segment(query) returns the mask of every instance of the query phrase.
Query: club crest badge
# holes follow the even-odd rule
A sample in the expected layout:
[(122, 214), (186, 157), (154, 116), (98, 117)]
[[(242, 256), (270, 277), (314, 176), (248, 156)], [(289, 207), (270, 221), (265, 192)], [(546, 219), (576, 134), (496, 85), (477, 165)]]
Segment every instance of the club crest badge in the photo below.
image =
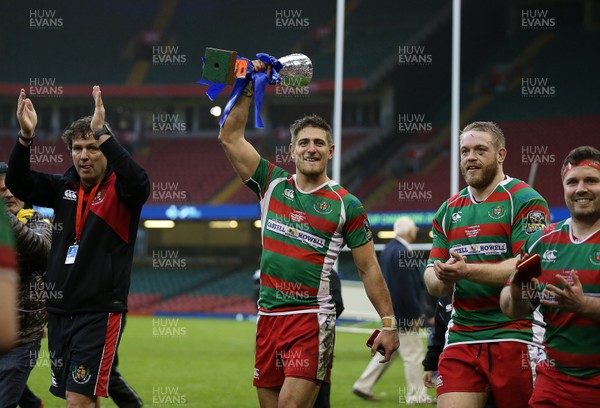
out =
[(90, 205), (95, 205), (99, 204), (104, 200), (105, 196), (105, 191), (103, 190), (99, 190), (101, 191), (98, 191), (92, 201), (92, 204)]
[(326, 201), (324, 200), (314, 204), (314, 208), (318, 213), (323, 214), (328, 214), (332, 212), (333, 210), (332, 206)]
[(600, 250), (593, 250), (589, 258), (591, 263), (595, 265), (600, 265)]
[(91, 376), (89, 369), (86, 365), (82, 364), (78, 364), (73, 368), (72, 373), (72, 377), (74, 381), (78, 384), (85, 384), (90, 380)]
[(492, 218), (495, 219), (499, 219), (503, 217), (506, 213), (505, 209), (501, 206), (499, 205), (495, 207), (488, 211), (488, 215)]

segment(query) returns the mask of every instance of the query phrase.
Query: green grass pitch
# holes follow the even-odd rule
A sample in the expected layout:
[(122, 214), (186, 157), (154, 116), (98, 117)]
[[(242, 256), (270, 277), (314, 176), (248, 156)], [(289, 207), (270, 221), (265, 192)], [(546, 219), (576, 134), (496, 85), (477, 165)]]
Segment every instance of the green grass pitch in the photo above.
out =
[[(146, 407), (227, 407), (258, 407), (258, 402), (255, 389), (252, 385), (255, 322), (220, 319), (192, 319), (173, 317), (143, 317), (129, 316), (119, 350), (119, 368), (123, 375), (141, 396)], [(363, 401), (351, 393), (352, 384), (360, 375), (370, 359), (369, 351), (365, 345), (368, 334), (337, 332), (334, 365), (332, 373), (331, 407), (365, 407), (374, 406), (373, 402)], [(378, 407), (396, 407), (404, 405), (402, 400), (403, 390), (405, 386), (402, 362), (399, 358), (376, 385), (375, 394), (383, 400), (374, 404)], [(66, 407), (64, 400), (54, 397), (47, 391), (50, 383), (50, 374), (47, 343), (44, 339), (37, 366), (32, 372), (28, 384), (33, 391), (43, 399), (45, 408)], [(102, 407), (113, 407), (117, 406), (109, 399), (101, 399)]]

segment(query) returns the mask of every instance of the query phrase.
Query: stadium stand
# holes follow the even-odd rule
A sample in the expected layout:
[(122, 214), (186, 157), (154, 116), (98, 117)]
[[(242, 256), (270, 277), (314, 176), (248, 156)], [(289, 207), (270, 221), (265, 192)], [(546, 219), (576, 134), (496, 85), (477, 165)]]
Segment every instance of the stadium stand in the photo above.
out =
[[(20, 30), (19, 41), (12, 41), (14, 23), (0, 26), (0, 89), (0, 160), (5, 160), (14, 142), (14, 93), (36, 79), (54, 79), (66, 92), (61, 98), (35, 97), (41, 124), (35, 147), (40, 159), (32, 168), (51, 173), (62, 173), (70, 163), (69, 154), (58, 137), (60, 130), (77, 117), (90, 113), (88, 83), (107, 85), (106, 97), (110, 121), (134, 133), (130, 146), (136, 160), (146, 168), (154, 185), (148, 205), (257, 203), (255, 195), (241, 184), (217, 143), (215, 119), (206, 112), (212, 105), (203, 94), (206, 89), (198, 85), (205, 46), (229, 49), (251, 59), (257, 51), (279, 56), (302, 51), (312, 58), (315, 74), (308, 98), (290, 98), (269, 87), (262, 113), (268, 128), (264, 131), (248, 130), (254, 144), (273, 162), (291, 170), (286, 125), (307, 111), (331, 118), (334, 64), (335, 2), (303, 2), (296, 5), (267, 0), (249, 3), (232, 0), (213, 2), (147, 0), (142, 8), (135, 2), (78, 2), (76, 6), (65, 0), (53, 2), (56, 15), (65, 20), (64, 31)], [(410, 2), (351, 0), (346, 2), (346, 40), (341, 184), (362, 200), (369, 212), (434, 211), (449, 195), (450, 6), (446, 1)], [(600, 104), (593, 91), (599, 87), (600, 55), (595, 51), (600, 40), (599, 26), (582, 21), (584, 2), (538, 1), (535, 7), (544, 7), (554, 16), (560, 15), (558, 30), (520, 30), (519, 9), (536, 2), (481, 2), (464, 0), (462, 76), (462, 121), (495, 120), (506, 131), (508, 152), (505, 173), (527, 181), (533, 160), (540, 161), (534, 185), (553, 207), (565, 204), (555, 185), (561, 160), (571, 148), (581, 144), (597, 144), (594, 134), (600, 123)], [(253, 269), (239, 266), (248, 260), (238, 258), (236, 265), (189, 266), (185, 270), (153, 268), (138, 258), (132, 279), (130, 303), (132, 313), (255, 313), (251, 279)], [(159, 111), (180, 114), (188, 127), (184, 133), (154, 132), (145, 115)], [(81, 17), (92, 15), (110, 22), (110, 41), (93, 41), (97, 52), (90, 53), (89, 21)], [(422, 46), (434, 63), (424, 66), (407, 66), (399, 63), (400, 47)], [(546, 79), (555, 90), (554, 97), (524, 98), (522, 78)], [(399, 133), (398, 124), (400, 114), (420, 114), (431, 131)], [(11, 4), (10, 15), (16, 15), (15, 24), (21, 24), (32, 8), (49, 9), (47, 2), (38, 0)], [(339, 267), (347, 279), (359, 280), (350, 256), (343, 255)], [(283, 27), (277, 18), (298, 18), (298, 27)], [(160, 63), (159, 55), (175, 57), (175, 64)], [(227, 90), (214, 102), (223, 105)], [(569, 13), (553, 15), (567, 7)], [(414, 194), (401, 196), (408, 188)]]
[[(592, 88), (600, 85), (592, 67), (600, 68), (600, 58), (586, 51), (600, 40), (598, 32), (584, 32), (578, 27), (566, 24), (561, 30), (561, 35), (545, 32), (521, 31), (511, 36), (511, 41), (504, 41), (486, 58), (476, 63), (480, 70), (473, 80), (462, 84), (461, 94), (468, 101), (460, 114), (464, 124), (474, 120), (494, 120), (503, 128), (507, 139), (508, 156), (505, 166), (505, 173), (527, 181), (532, 162), (537, 160), (540, 164), (534, 185), (552, 206), (564, 206), (564, 199), (556, 189), (551, 187), (553, 180), (544, 175), (559, 173), (562, 158), (575, 146), (588, 144), (593, 145), (592, 130), (597, 123), (598, 102), (592, 99), (592, 94), (578, 98), (577, 103), (565, 103), (565, 99), (573, 101), (583, 83)], [(449, 171), (449, 125), (435, 130), (449, 114), (449, 106), (445, 106), (432, 116), (433, 132), (409, 135), (408, 148), (416, 148), (425, 151), (417, 167), (423, 169), (417, 174), (401, 174), (393, 183), (388, 175), (396, 157), (366, 177), (357, 192), (369, 197), (366, 204), (371, 211), (408, 211), (415, 208), (434, 210), (449, 195), (449, 182), (439, 183), (439, 175)], [(543, 83), (552, 94), (545, 97), (527, 97), (523, 78), (532, 78)], [(399, 198), (402, 184), (416, 190), (424, 187), (426, 200), (403, 200)], [(571, 70), (569, 62), (586, 55), (586, 63)], [(503, 75), (499, 82), (493, 83), (493, 69), (498, 69)], [(536, 153), (530, 149), (540, 149)]]
[(137, 268), (132, 275), (132, 280), (129, 298), (130, 313), (137, 314), (170, 313), (193, 314), (213, 313), (220, 314), (230, 314), (234, 313), (251, 314), (256, 313), (256, 302), (252, 277), (254, 270), (245, 269), (227, 273), (220, 269), (202, 268), (203, 269)]
[[(148, 153), (139, 161), (146, 167), (153, 184), (153, 192), (148, 202), (149, 204), (170, 202), (189, 203), (205, 203), (236, 175), (227, 160), (214, 160), (215, 157), (220, 157), (223, 153), (216, 137), (208, 139), (179, 138), (175, 140), (166, 138), (159, 138), (148, 140)], [(177, 183), (177, 189), (164, 188), (161, 196), (159, 183), (163, 183), (165, 187), (170, 183)], [(169, 194), (168, 190), (187, 193), (175, 197)]]

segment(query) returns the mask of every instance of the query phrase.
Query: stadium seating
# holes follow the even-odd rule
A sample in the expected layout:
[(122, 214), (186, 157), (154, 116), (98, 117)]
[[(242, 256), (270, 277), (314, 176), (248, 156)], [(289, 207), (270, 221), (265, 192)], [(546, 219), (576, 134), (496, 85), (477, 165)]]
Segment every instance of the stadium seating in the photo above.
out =
[(139, 314), (171, 313), (192, 314), (212, 313), (221, 314), (256, 314), (256, 302), (252, 277), (254, 270), (244, 269), (232, 272), (228, 272), (218, 268), (184, 269), (137, 268), (132, 273), (132, 278), (129, 299), (129, 305), (130, 313)]
[(206, 139), (177, 139), (157, 138), (148, 140), (149, 148), (145, 158), (140, 160), (146, 168), (154, 187), (159, 183), (164, 183), (163, 187), (176, 182), (175, 192), (186, 192), (175, 199), (169, 197), (161, 198), (161, 194), (152, 194), (147, 203), (152, 204), (158, 204), (168, 202), (192, 203), (194, 204), (205, 203), (231, 179), (236, 176), (216, 138)]
[(547, 200), (550, 206), (557, 206), (561, 207), (565, 205), (560, 180), (560, 171), (564, 157), (574, 148), (583, 145), (597, 146), (595, 135), (600, 124), (600, 116), (581, 116), (583, 117), (561, 118), (529, 121), (507, 122), (501, 124), (507, 137), (508, 155), (505, 167), (507, 174), (528, 181), (532, 158), (539, 162), (534, 184), (535, 189)]
[[(75, 8), (68, 1), (58, 1), (49, 6), (39, 1), (39, 8), (53, 10), (56, 18), (61, 18), (64, 26), (68, 25), (69, 29), (52, 30), (52, 35), (48, 35), (49, 30), (19, 29), (19, 44), (35, 44), (35, 46), (23, 47), (14, 42), (12, 46), (6, 42), (2, 48), (2, 60), (12, 62), (0, 64), (2, 83), (29, 83), (30, 73), (39, 72), (40, 76), (55, 77), (58, 84), (79, 84), (96, 83), (101, 79), (104, 84), (118, 83), (125, 84), (134, 60), (125, 58), (123, 54), (128, 43), (134, 40), (129, 33), (140, 32), (148, 28), (144, 25), (159, 10), (160, 0), (148, 0), (142, 7), (124, 2), (108, 2), (100, 8), (94, 2), (79, 2)], [(110, 20), (110, 41), (97, 41), (95, 53), (74, 54), (74, 50), (89, 50), (90, 45), (85, 36), (77, 36), (72, 33), (89, 31), (89, 22), (81, 16), (95, 16), (106, 21)], [(28, 16), (34, 3), (21, 2), (11, 5), (11, 14), (22, 16)], [(39, 61), (44, 61), (44, 69), (23, 70), (22, 67), (39, 65)], [(86, 61), (84, 70), (80, 64), (71, 64), (72, 61)], [(122, 57), (97, 58), (97, 55)], [(17, 24), (26, 24), (24, 19)]]
[[(371, 210), (375, 212), (412, 211), (436, 211), (443, 202), (448, 198), (450, 189), (449, 179), (445, 177), (440, 181), (440, 174), (449, 174), (450, 160), (446, 154), (440, 157), (432, 157), (428, 159), (435, 163), (430, 170), (414, 175), (409, 175), (402, 177), (380, 203)], [(398, 186), (401, 184), (406, 187)]]
[[(499, 46), (490, 48), (494, 51), (477, 63), (483, 76), (462, 84), (461, 93), (464, 102), (461, 117), (465, 124), (474, 120), (493, 120), (502, 127), (507, 138), (508, 157), (504, 166), (506, 174), (528, 181), (531, 162), (523, 155), (531, 149), (547, 150), (546, 155), (540, 153), (536, 159), (547, 161), (539, 166), (534, 186), (548, 201), (551, 206), (564, 206), (562, 192), (556, 187), (559, 180), (551, 175), (558, 175), (562, 160), (571, 149), (580, 145), (595, 145), (594, 130), (598, 124), (598, 104), (591, 91), (577, 98), (577, 103), (564, 103), (572, 94), (574, 102), (580, 85), (593, 90), (600, 85), (598, 76), (593, 74), (600, 66), (600, 58), (595, 54), (591, 55), (586, 51), (600, 40), (598, 32), (587, 32), (583, 36), (580, 29), (564, 24), (559, 35), (545, 32), (522, 30), (512, 35), (511, 41), (500, 41)], [(419, 166), (422, 170), (417, 174), (401, 175), (393, 184), (386, 165), (382, 165), (377, 169), (365, 172), (366, 176), (359, 187), (354, 190), (359, 197), (376, 196), (373, 202), (368, 202), (369, 211), (435, 210), (449, 195), (449, 180), (440, 183), (440, 175), (447, 175), (449, 170), (449, 130), (444, 131), (410, 135), (410, 146), (425, 148), (426, 152)], [(555, 97), (524, 97), (521, 80), (528, 77), (546, 79), (556, 92)], [(421, 202), (399, 200), (398, 183), (420, 183), (430, 192), (433, 199)], [(488, 82), (487, 69), (507, 65), (510, 73), (501, 88), (481, 88), (481, 81)], [(448, 120), (450, 112), (448, 104), (432, 115), (432, 124), (441, 130)], [(570, 62), (582, 55), (586, 55), (586, 63), (575, 67)], [(383, 186), (388, 186), (381, 199), (379, 189)], [(459, 184), (464, 187), (462, 176)]]
[[(257, 51), (279, 56), (304, 51), (314, 62), (316, 87), (300, 102), (275, 96), (266, 100), (263, 119), (279, 127), (300, 112), (317, 111), (330, 115), (335, 43), (335, 2), (284, 3), (276, 0), (203, 2), (146, 0), (143, 7), (134, 2), (108, 2), (100, 7), (92, 2), (77, 2), (76, 8), (66, 0), (58, 0), (50, 6), (38, 0), (39, 8), (52, 8), (69, 29), (48, 31), (21, 28), (22, 17), (6, 24), (5, 32), (18, 32), (19, 41), (2, 41), (0, 49), (4, 63), (0, 65), (2, 93), (0, 120), (3, 131), (14, 124), (14, 96), (10, 87), (25, 86), (36, 76), (53, 79), (60, 85), (105, 84), (123, 93), (106, 97), (114, 98), (116, 110), (150, 109), (151, 105), (179, 112), (191, 110), (196, 116), (186, 122), (201, 125), (194, 134), (159, 134), (147, 131), (145, 122), (133, 156), (149, 173), (153, 189), (148, 204), (193, 204), (256, 203), (256, 196), (240, 182), (215, 137), (203, 138), (206, 125), (216, 132), (215, 118), (202, 116), (208, 103), (195, 81), (200, 78), (204, 47), (230, 48), (251, 59)], [(373, 104), (374, 121), (388, 122), (356, 128), (344, 127), (341, 183), (364, 202), (368, 212), (435, 211), (449, 195), (449, 91), (449, 16), (441, 23), (435, 18), (449, 9), (449, 1), (410, 2), (350, 0), (346, 2), (345, 79), (356, 85), (344, 90), (344, 103)], [(477, 14), (484, 1), (463, 3), (463, 21), (462, 121), (494, 120), (503, 128), (508, 140), (505, 173), (527, 181), (531, 167), (532, 147), (543, 162), (538, 168), (534, 186), (554, 206), (565, 205), (558, 183), (561, 161), (571, 148), (584, 144), (597, 145), (595, 135), (600, 123), (598, 99), (593, 91), (600, 87), (600, 54), (594, 51), (600, 42), (600, 31), (585, 31), (559, 17), (557, 30), (518, 30), (505, 18), (489, 18), (495, 13)], [(129, 303), (132, 313), (255, 313), (253, 288), (248, 267), (237, 271), (215, 267), (166, 270), (137, 267), (133, 273)], [(34, 147), (41, 155), (32, 169), (61, 174), (72, 162), (61, 140), (48, 140), (41, 131)], [(62, 111), (58, 119), (63, 122), (87, 105), (67, 94), (63, 99), (40, 98), (38, 113), (46, 121), (55, 105)], [(431, 132), (398, 135), (393, 122), (399, 112), (423, 113), (434, 128)], [(426, 44), (426, 53), (433, 54), (434, 67), (398, 67), (399, 47)], [(523, 77), (546, 78), (555, 89), (558, 97), (524, 98), (520, 82)], [(110, 41), (95, 41), (94, 53), (89, 53), (90, 36), (73, 34), (90, 32), (89, 21), (83, 15), (110, 22)], [(275, 153), (274, 145), (282, 139), (259, 135), (251, 141), (274, 162), (291, 171), (294, 164)], [(290, 30), (277, 26), (277, 11), (300, 13), (302, 18), (308, 18), (308, 26)], [(154, 62), (155, 46), (172, 47), (186, 63), (166, 65)], [(1, 160), (6, 160), (16, 138), (13, 129), (0, 139)], [(359, 277), (348, 253), (341, 258), (339, 270), (352, 280)], [(147, 97), (123, 85), (140, 85), (145, 88), (160, 85), (160, 95)], [(416, 199), (404, 199), (399, 195), (403, 185), (427, 193)], [(27, 16), (32, 7), (18, 2), (10, 5), (10, 15)], [(407, 159), (412, 148), (426, 152), (414, 167)], [(344, 124), (357, 124), (351, 108), (343, 111)], [(514, 11), (520, 6), (495, 3), (493, 10)], [(169, 94), (188, 85), (192, 91), (183, 98)], [(39, 128), (58, 127), (55, 119)], [(388, 100), (386, 91), (395, 94)]]

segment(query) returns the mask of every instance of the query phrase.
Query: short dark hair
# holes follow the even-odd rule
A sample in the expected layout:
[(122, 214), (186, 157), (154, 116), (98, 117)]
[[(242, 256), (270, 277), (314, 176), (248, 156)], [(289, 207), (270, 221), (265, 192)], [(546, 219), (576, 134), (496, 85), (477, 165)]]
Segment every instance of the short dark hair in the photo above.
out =
[(323, 119), (317, 115), (311, 114), (312, 115), (307, 115), (302, 118), (297, 120), (290, 125), (291, 141), (293, 146), (297, 140), (297, 136), (299, 132), (303, 129), (307, 127), (312, 127), (324, 130), (326, 133), (328, 142), (331, 146), (333, 143), (333, 138), (332, 129), (330, 125)]
[(91, 127), (92, 116), (87, 116), (79, 119), (75, 121), (65, 129), (61, 138), (66, 143), (69, 150), (72, 150), (72, 143), (74, 138), (80, 138), (86, 140), (93, 136), (92, 132)]
[(581, 146), (572, 150), (566, 157), (563, 163), (561, 170), (561, 177), (564, 177), (565, 168), (569, 165), (574, 165), (584, 160), (590, 160), (595, 162), (600, 165), (600, 151), (594, 147), (588, 146)]
[(61, 137), (64, 142), (66, 143), (69, 150), (72, 150), (72, 143), (74, 138), (79, 138), (87, 140), (89, 137), (93, 137), (91, 128), (91, 124), (92, 116), (87, 116), (79, 119), (75, 121), (65, 129)]

